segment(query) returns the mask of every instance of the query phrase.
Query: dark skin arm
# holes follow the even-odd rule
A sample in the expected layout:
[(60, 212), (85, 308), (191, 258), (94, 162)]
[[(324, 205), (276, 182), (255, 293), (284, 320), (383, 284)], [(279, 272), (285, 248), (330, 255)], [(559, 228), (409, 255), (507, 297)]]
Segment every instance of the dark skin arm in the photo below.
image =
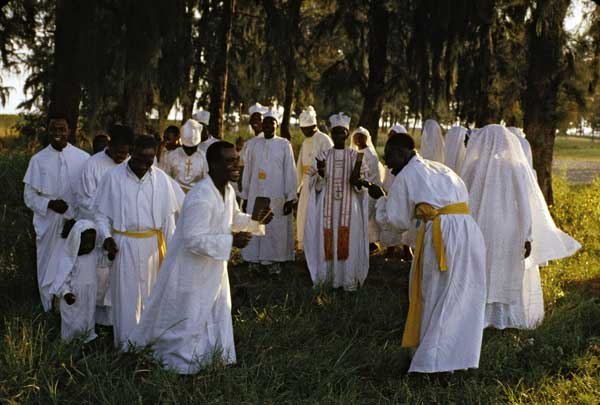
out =
[(296, 201), (294, 200), (290, 200), (285, 203), (283, 209), (283, 213), (284, 215), (288, 215), (292, 213), (294, 208), (296, 205)]
[(59, 214), (63, 214), (68, 210), (69, 206), (64, 200), (60, 199), (55, 199), (57, 200), (53, 200), (49, 201), (47, 208)]
[(526, 241), (524, 245), (524, 258), (527, 259), (531, 254), (532, 246), (531, 248), (531, 243), (530, 241)]
[(103, 247), (108, 253), (108, 257), (112, 262), (116, 256), (119, 250), (115, 240), (111, 237), (104, 239)]
[(68, 293), (64, 295), (65, 302), (69, 305), (71, 305), (75, 303), (76, 301), (76, 297), (75, 295), (71, 293)]
[(370, 184), (368, 187), (368, 192), (370, 197), (374, 199), (378, 199), (383, 196), (384, 196), (384, 192), (382, 188), (374, 184)]
[(326, 164), (325, 160), (322, 160), (316, 159), (317, 163), (317, 170), (320, 177), (324, 178), (325, 176), (325, 168)]
[(233, 246), (241, 249), (242, 248), (246, 247), (251, 239), (252, 235), (250, 233), (246, 232), (240, 232), (238, 233), (234, 233), (233, 236)]

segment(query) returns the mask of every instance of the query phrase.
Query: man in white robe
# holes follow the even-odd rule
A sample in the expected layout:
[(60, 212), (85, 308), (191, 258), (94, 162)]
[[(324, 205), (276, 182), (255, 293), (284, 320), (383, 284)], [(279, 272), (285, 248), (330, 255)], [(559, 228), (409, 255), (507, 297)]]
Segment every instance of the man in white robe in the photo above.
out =
[(249, 108), (249, 124), (254, 135), (252, 138), (242, 142), (242, 147), (240, 153), (241, 175), (240, 180), (237, 184), (238, 188), (236, 192), (240, 198), (242, 203), (241, 207), (242, 211), (246, 212), (246, 201), (243, 200), (242, 193), (242, 189), (243, 173), (244, 171), (247, 152), (253, 142), (260, 138), (263, 138), (262, 123), (263, 114), (269, 110), (259, 103), (256, 103)]
[[(126, 160), (135, 137), (132, 129), (126, 126), (118, 125), (113, 125), (109, 128), (110, 140), (106, 149), (94, 155), (85, 163), (79, 179), (77, 190), (77, 199), (81, 217), (93, 221), (94, 217), (94, 202), (98, 186), (106, 173)], [(102, 325), (112, 325), (111, 311), (110, 274), (110, 267), (98, 267), (96, 322)]]
[(206, 176), (208, 172), (208, 167), (204, 151), (200, 149), (201, 143), (201, 135), (203, 130), (203, 126), (191, 118), (181, 127), (181, 139), (182, 147), (171, 152), (163, 170), (176, 181), (181, 187), (186, 194), (196, 184)]
[(209, 127), (210, 117), (210, 112), (202, 109), (193, 114), (193, 119), (202, 125), (201, 142), (199, 148), (206, 155), (207, 150), (210, 145), (218, 141), (218, 139), (214, 137), (210, 133)]
[(461, 175), (469, 190), (469, 199), (472, 213), (483, 233), (487, 247), (487, 285), (486, 325), (501, 329), (508, 328), (533, 329), (543, 320), (544, 312), (539, 266), (549, 261), (567, 257), (575, 253), (580, 247), (579, 243), (557, 228), (550, 214), (533, 172), (517, 138), (501, 125), (488, 125), (480, 130), (469, 142), (467, 157)]
[(294, 260), (294, 225), (292, 212), (297, 198), (297, 182), (295, 162), (291, 145), (289, 141), (274, 134), (280, 120), (274, 111), (270, 111), (265, 114), (262, 124), (263, 137), (255, 139), (248, 147), (243, 175), (241, 196), (247, 203), (247, 212), (252, 214), (256, 197), (266, 197), (270, 199), (270, 206), (275, 217), (266, 228), (266, 235), (252, 239), (246, 248), (242, 249), (242, 258), (251, 264), (251, 269), (256, 269), (261, 265), (266, 266), (271, 274), (280, 274), (282, 263)]
[(305, 256), (314, 286), (329, 285), (349, 291), (354, 291), (363, 284), (367, 276), (369, 267), (368, 216), (368, 194), (362, 183), (368, 176), (368, 169), (364, 161), (356, 168), (360, 154), (356, 150), (344, 147), (349, 134), (350, 117), (342, 113), (330, 116), (331, 130), (334, 146), (317, 157), (309, 173), (311, 192), (308, 206), (304, 245)]
[(478, 367), (484, 326), (485, 290), (485, 247), (482, 234), (473, 218), (469, 215), (467, 189), (458, 175), (442, 164), (424, 159), (416, 153), (413, 139), (407, 134), (391, 137), (385, 147), (385, 161), (396, 176), (388, 196), (383, 198), (383, 191), (371, 186), (368, 193), (374, 198), (379, 198), (377, 205), (377, 219), (383, 226), (391, 226), (401, 230), (409, 229), (414, 219), (419, 219), (420, 223), (416, 249), (411, 272), (409, 309), (403, 337), (402, 346), (416, 348), (409, 372), (433, 373)]
[(422, 130), (420, 150), (421, 154), (424, 159), (436, 161), (444, 164), (445, 158), (444, 154), (445, 150), (444, 139), (442, 135), (442, 131), (440, 126), (434, 119), (429, 119), (425, 121)]
[(467, 131), (466, 127), (458, 126), (454, 126), (447, 131), (445, 138), (445, 159), (444, 164), (453, 170), (455, 173), (460, 174), (466, 153), (465, 138)]
[(174, 151), (180, 147), (180, 132), (178, 127), (171, 125), (164, 130), (163, 136), (163, 140), (161, 143), (159, 150), (159, 154), (154, 163), (160, 168), (164, 170), (164, 168), (167, 164), (170, 153)]
[[(235, 363), (236, 359), (231, 313), (231, 300), (227, 264), (233, 246), (240, 248), (245, 246), (250, 239), (250, 234), (264, 235), (264, 226), (239, 210), (230, 182), (236, 182), (239, 175), (239, 156), (231, 144), (224, 142), (217, 142), (208, 149), (209, 175), (187, 194), (176, 231), (169, 248), (158, 281), (139, 324), (129, 339), (138, 346), (151, 345), (154, 353), (167, 368), (181, 374), (193, 374), (214, 360), (216, 354), (224, 364)], [(263, 223), (269, 222), (266, 211), (259, 214)]]
[(317, 128), (317, 122), (316, 113), (313, 107), (310, 106), (300, 114), (300, 127), (305, 137), (300, 150), (296, 167), (297, 171), (298, 186), (300, 191), (299, 196), (297, 212), (297, 234), (298, 248), (303, 251), (304, 230), (306, 219), (306, 215), (310, 193), (309, 182), (310, 177), (308, 173), (310, 168), (315, 162), (315, 157), (330, 149), (334, 145), (329, 136), (321, 132)]
[(103, 178), (97, 191), (94, 205), (96, 211), (95, 220), (98, 231), (104, 241), (103, 246), (114, 260), (111, 267), (111, 287), (115, 346), (125, 350), (128, 336), (139, 321), (146, 300), (154, 285), (162, 259), (166, 251), (166, 247), (175, 229), (175, 216), (179, 209), (176, 191), (171, 179), (158, 167), (152, 166), (157, 147), (154, 138), (147, 136), (137, 136), (132, 155), (127, 162), (108, 172)]
[(49, 290), (56, 273), (57, 268), (49, 268), (49, 256), (61, 238), (60, 234), (65, 221), (77, 217), (77, 202), (75, 194), (79, 175), (84, 164), (89, 159), (89, 154), (73, 146), (67, 142), (69, 127), (66, 117), (60, 115), (50, 116), (48, 122), (48, 133), (50, 144), (31, 158), (24, 179), (24, 200), (27, 207), (34, 212), (33, 223), (36, 236), (37, 276), (41, 299), (44, 310), (48, 311), (52, 305), (52, 297)]

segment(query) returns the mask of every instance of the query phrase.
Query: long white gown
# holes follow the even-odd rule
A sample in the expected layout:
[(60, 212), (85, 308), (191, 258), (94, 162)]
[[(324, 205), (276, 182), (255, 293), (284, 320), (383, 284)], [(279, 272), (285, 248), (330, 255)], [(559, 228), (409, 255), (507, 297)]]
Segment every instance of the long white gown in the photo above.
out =
[[(41, 299), (44, 310), (48, 311), (52, 304), (52, 299), (49, 289), (53, 282), (57, 269), (49, 266), (49, 258), (57, 243), (61, 239), (60, 235), (65, 220), (75, 218), (77, 214), (76, 184), (84, 163), (89, 159), (89, 154), (67, 143), (67, 145), (61, 152), (49, 145), (33, 156), (30, 161), (24, 179), (24, 200), (27, 207), (33, 211), (33, 224), (36, 236), (37, 276)], [(69, 205), (69, 209), (63, 214), (59, 214), (47, 208), (49, 202), (56, 199), (62, 199)]]
[(156, 285), (150, 297), (140, 323), (131, 335), (131, 341), (138, 346), (151, 345), (156, 356), (169, 368), (180, 374), (194, 374), (217, 356), (226, 364), (235, 363), (236, 359), (231, 314), (231, 301), (227, 267), (233, 240), (232, 232), (245, 231), (264, 235), (264, 227), (239, 211), (233, 188), (228, 184), (224, 198), (215, 186), (211, 178), (207, 177), (191, 190), (186, 197), (175, 234), (172, 240)]
[(242, 256), (245, 261), (267, 264), (290, 261), (294, 259), (294, 227), (293, 214), (283, 215), (283, 209), (285, 202), (295, 200), (297, 196), (297, 180), (295, 163), (291, 144), (285, 138), (275, 137), (270, 139), (255, 137), (246, 150), (241, 194), (243, 199), (247, 200), (247, 212), (252, 213), (256, 197), (269, 197), (274, 218), (266, 227), (266, 236), (252, 238), (247, 247), (242, 250)]
[[(369, 266), (368, 215), (368, 194), (364, 188), (357, 190), (349, 184), (350, 173), (356, 161), (358, 153), (352, 149), (332, 149), (320, 154), (319, 160), (333, 160), (332, 164), (328, 164), (325, 170), (325, 178), (321, 178), (317, 173), (316, 162), (312, 165), (310, 184), (311, 192), (307, 212), (307, 218), (305, 232), (304, 252), (312, 280), (314, 285), (328, 284), (336, 288), (342, 287), (346, 290), (353, 291), (363, 284), (368, 274)], [(339, 259), (338, 252), (339, 228), (343, 223), (342, 204), (346, 197), (349, 205), (348, 211), (349, 215), (348, 255), (347, 259)], [(332, 224), (332, 259), (326, 259), (325, 240), (326, 209), (328, 204), (331, 204)], [(335, 189), (331, 191), (329, 187), (335, 179), (340, 181), (339, 185), (349, 195), (337, 198), (332, 195), (336, 193)], [(350, 161), (350, 171), (345, 173), (334, 163), (346, 158), (348, 153)], [(368, 176), (368, 170), (363, 160), (360, 174), (364, 178)]]
[(107, 173), (100, 183), (94, 205), (96, 209), (95, 221), (102, 240), (112, 235), (119, 249), (111, 268), (111, 287), (115, 346), (125, 349), (129, 335), (139, 320), (147, 299), (156, 281), (159, 268), (159, 249), (157, 236), (141, 238), (133, 237), (113, 232), (142, 232), (154, 230), (161, 230), (167, 247), (175, 229), (175, 216), (180, 208), (172, 181), (164, 172), (156, 167), (152, 167), (140, 180), (131, 170), (128, 164), (123, 164)]
[(421, 139), (420, 152), (424, 159), (436, 161), (442, 163), (445, 161), (445, 146), (440, 125), (434, 119), (427, 119), (423, 126)]
[[(363, 159), (367, 168), (368, 176), (366, 180), (380, 187), (383, 187), (383, 181), (385, 174), (385, 170), (382, 164), (380, 162), (376, 150), (372, 144), (369, 135), (369, 146), (357, 151), (364, 154)], [(371, 243), (380, 242), (381, 230), (375, 218), (375, 211), (376, 200), (369, 197), (368, 200), (368, 230), (369, 242)]]
[(306, 137), (300, 150), (296, 167), (297, 171), (298, 186), (300, 193), (298, 201), (297, 216), (297, 224), (296, 229), (298, 248), (303, 250), (304, 231), (309, 198), (310, 194), (310, 189), (309, 185), (310, 177), (308, 174), (309, 168), (313, 165), (315, 157), (329, 149), (334, 145), (329, 136), (319, 131), (318, 131), (311, 137)]
[(455, 173), (460, 174), (466, 153), (466, 148), (464, 142), (467, 131), (466, 127), (458, 126), (454, 126), (447, 131), (445, 138), (445, 165), (452, 169)]
[(179, 184), (183, 191), (187, 193), (191, 188), (208, 174), (208, 166), (206, 159), (205, 152), (199, 148), (199, 149), (189, 157), (182, 148), (178, 148), (170, 153), (163, 170)]
[[(442, 215), (441, 228), (446, 253), (447, 271), (441, 272), (432, 243), (431, 220), (425, 224), (420, 220), (420, 226), (426, 226), (423, 257), (422, 292), (422, 310), (420, 330), (420, 341), (410, 366), (409, 372), (444, 372), (478, 367), (484, 326), (484, 315), (486, 294), (485, 261), (485, 246), (482, 234), (471, 215)], [(449, 205), (468, 201), (467, 189), (462, 181), (452, 170), (440, 163), (426, 160), (417, 155), (398, 174), (387, 197), (380, 198), (377, 203), (377, 222), (391, 225), (400, 230), (408, 230), (415, 217), (415, 206), (420, 203), (427, 203), (436, 208), (442, 208)], [(414, 272), (414, 261), (411, 277)]]

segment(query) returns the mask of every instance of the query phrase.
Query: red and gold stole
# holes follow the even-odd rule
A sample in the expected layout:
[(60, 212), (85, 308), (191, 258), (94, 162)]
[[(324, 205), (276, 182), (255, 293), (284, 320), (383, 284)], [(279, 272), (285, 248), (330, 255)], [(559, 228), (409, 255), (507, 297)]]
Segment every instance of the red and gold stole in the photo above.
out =
[[(341, 158), (336, 159), (335, 149), (331, 148), (327, 154), (325, 171), (327, 182), (325, 190), (323, 215), (324, 233), (324, 246), (325, 260), (330, 262), (333, 258), (333, 230), (335, 225), (338, 227), (337, 254), (337, 260), (346, 260), (349, 256), (349, 243), (351, 214), (352, 192), (352, 188), (349, 182), (353, 167), (353, 163), (357, 157), (357, 152), (352, 149), (344, 149), (344, 153)], [(341, 200), (341, 214), (339, 217), (339, 223), (334, 225), (334, 216), (333, 214), (334, 200)], [(341, 169), (341, 177), (335, 177), (336, 168)]]

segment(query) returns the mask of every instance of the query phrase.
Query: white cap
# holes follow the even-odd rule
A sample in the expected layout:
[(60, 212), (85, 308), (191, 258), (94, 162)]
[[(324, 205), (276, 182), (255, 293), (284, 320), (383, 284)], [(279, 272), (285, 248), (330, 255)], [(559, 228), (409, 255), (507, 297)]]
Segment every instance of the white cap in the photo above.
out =
[(406, 129), (403, 125), (397, 124), (396, 124), (389, 130), (399, 134), (408, 134), (408, 133)]
[(209, 124), (210, 117), (210, 113), (211, 112), (200, 109), (202, 110), (200, 110), (193, 114), (192, 118), (198, 122), (204, 125), (208, 126)]
[(354, 134), (359, 133), (364, 135), (368, 137), (370, 137), (370, 132), (365, 128), (361, 126), (358, 126), (353, 133)]
[(268, 118), (273, 118), (279, 125), (281, 118), (281, 117), (278, 111), (273, 109), (270, 109), (264, 113), (263, 118), (263, 119)]
[(181, 128), (181, 141), (184, 146), (189, 147), (193, 147), (199, 145), (201, 142), (201, 136), (203, 125), (193, 119), (189, 119)]
[(351, 118), (343, 113), (344, 112), (340, 112), (340, 113), (332, 115), (329, 119), (331, 126), (331, 128), (339, 127), (343, 127), (349, 130), (349, 127)]
[(249, 114), (251, 117), (254, 113), (258, 113), (262, 115), (267, 111), (267, 108), (263, 106), (259, 103), (256, 103), (250, 107), (249, 110)]
[(317, 125), (316, 112), (312, 106), (308, 106), (300, 115), (299, 119), (300, 127), (308, 127), (312, 126)]

